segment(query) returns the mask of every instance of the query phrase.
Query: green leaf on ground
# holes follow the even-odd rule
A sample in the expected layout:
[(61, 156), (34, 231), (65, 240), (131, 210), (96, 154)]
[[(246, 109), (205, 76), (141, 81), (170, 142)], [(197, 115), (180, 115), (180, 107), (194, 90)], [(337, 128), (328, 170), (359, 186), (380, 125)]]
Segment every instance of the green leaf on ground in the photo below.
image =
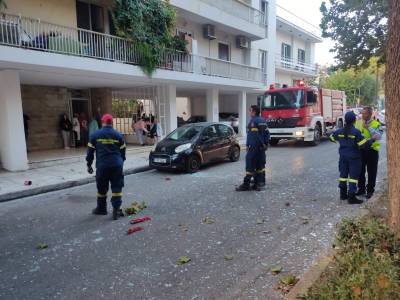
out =
[(272, 268), (271, 269), (272, 274), (276, 275), (277, 274), (281, 273), (283, 268), (280, 266), (275, 266)]
[(256, 220), (256, 224), (263, 224), (264, 222), (264, 220), (260, 218), (259, 218)]
[(289, 275), (284, 276), (280, 278), (280, 282), (285, 285), (290, 286), (291, 286), (297, 283), (298, 279), (293, 275), (289, 274)]
[(224, 258), (224, 260), (228, 261), (233, 260), (234, 256), (233, 258), (233, 255), (225, 255)]
[(45, 243), (38, 243), (36, 247), (36, 248), (41, 250), (44, 249), (48, 248), (48, 245)]
[(214, 219), (210, 217), (207, 217), (202, 221), (206, 224), (211, 224), (215, 223), (215, 220)]
[(178, 258), (178, 264), (182, 265), (187, 263), (191, 261), (191, 259), (187, 256), (182, 256)]

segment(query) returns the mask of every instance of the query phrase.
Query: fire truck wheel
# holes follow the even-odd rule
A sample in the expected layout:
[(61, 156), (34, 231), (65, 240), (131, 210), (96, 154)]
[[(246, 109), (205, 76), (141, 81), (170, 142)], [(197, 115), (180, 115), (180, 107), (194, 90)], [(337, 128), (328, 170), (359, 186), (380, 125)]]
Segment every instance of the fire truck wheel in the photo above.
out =
[(273, 146), (277, 145), (279, 143), (280, 139), (275, 138), (271, 138), (269, 142), (270, 145)]
[(321, 129), (319, 125), (316, 125), (314, 129), (314, 137), (313, 141), (309, 142), (311, 144), (309, 145), (315, 146), (319, 145), (321, 141)]

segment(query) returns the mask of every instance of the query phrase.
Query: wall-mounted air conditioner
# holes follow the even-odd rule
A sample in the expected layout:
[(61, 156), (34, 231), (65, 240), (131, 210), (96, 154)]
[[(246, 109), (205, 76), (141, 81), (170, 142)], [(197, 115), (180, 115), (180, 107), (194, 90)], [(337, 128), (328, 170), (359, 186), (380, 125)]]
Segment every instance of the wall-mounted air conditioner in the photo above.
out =
[(216, 39), (215, 30), (215, 26), (210, 24), (207, 24), (203, 26), (203, 37), (210, 40)]
[(248, 49), (250, 46), (250, 42), (248, 38), (244, 36), (237, 36), (236, 39), (236, 44), (237, 48), (244, 49)]

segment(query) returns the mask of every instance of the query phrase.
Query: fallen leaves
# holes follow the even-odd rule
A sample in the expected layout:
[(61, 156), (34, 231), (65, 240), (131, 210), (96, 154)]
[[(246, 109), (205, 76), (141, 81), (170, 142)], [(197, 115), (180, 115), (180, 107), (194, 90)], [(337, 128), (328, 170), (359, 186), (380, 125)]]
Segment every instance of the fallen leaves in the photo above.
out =
[(276, 267), (272, 267), (271, 270), (272, 274), (276, 275), (280, 273), (281, 273), (283, 268), (280, 266), (274, 266)]
[(143, 209), (147, 208), (147, 206), (145, 202), (137, 203), (139, 202), (134, 201), (131, 205), (131, 206), (125, 209), (125, 213), (128, 215), (136, 214), (143, 210)]
[(256, 220), (256, 224), (263, 224), (264, 223), (264, 219), (259, 218)]
[(44, 243), (38, 243), (36, 247), (36, 248), (40, 250), (48, 248), (48, 244)]
[(234, 256), (233, 258), (233, 255), (225, 255), (224, 258), (225, 261), (229, 261), (233, 260)]
[(187, 256), (183, 256), (179, 257), (177, 261), (178, 263), (178, 264), (182, 265), (187, 263), (191, 261), (191, 259)]
[(301, 217), (302, 223), (304, 225), (310, 224), (309, 223), (311, 219), (311, 218), (304, 216)]
[(357, 286), (353, 286), (355, 287), (352, 287), (352, 289), (354, 297), (359, 298), (361, 296), (362, 292), (361, 287)]
[(282, 292), (282, 293), (287, 294), (293, 286), (297, 283), (299, 279), (294, 276), (295, 275), (289, 274), (280, 278), (279, 282), (274, 286), (275, 289), (283, 291)]
[(215, 223), (215, 220), (214, 219), (210, 217), (206, 217), (203, 221), (203, 223), (207, 224), (211, 224)]
[(378, 281), (378, 286), (383, 289), (386, 289), (390, 287), (390, 282), (386, 276), (382, 273), (378, 276), (377, 283)]

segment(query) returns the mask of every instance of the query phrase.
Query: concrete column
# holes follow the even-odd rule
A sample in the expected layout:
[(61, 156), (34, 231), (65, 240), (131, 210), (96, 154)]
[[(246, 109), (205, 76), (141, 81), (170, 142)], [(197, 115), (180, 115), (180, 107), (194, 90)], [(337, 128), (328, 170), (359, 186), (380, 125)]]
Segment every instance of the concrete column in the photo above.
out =
[(106, 113), (112, 113), (112, 89), (110, 88), (92, 88), (91, 91), (92, 115), (95, 116), (98, 114), (101, 116)]
[(19, 73), (13, 70), (0, 71), (0, 152), (0, 157), (3, 168), (10, 171), (20, 171), (28, 169), (28, 163), (24, 129), (23, 120), (23, 114)]
[(207, 121), (210, 122), (218, 122), (219, 120), (219, 93), (218, 89), (212, 88), (207, 90), (206, 99), (206, 113)]
[(242, 91), (238, 93), (238, 103), (239, 123), (239, 135), (244, 136), (246, 135), (247, 117), (247, 106), (246, 104), (247, 100), (247, 96), (246, 92)]
[(167, 134), (171, 132), (177, 128), (177, 119), (176, 90), (176, 86), (174, 85), (168, 85), (163, 87), (164, 92), (162, 96), (165, 100), (166, 125), (165, 134)]

